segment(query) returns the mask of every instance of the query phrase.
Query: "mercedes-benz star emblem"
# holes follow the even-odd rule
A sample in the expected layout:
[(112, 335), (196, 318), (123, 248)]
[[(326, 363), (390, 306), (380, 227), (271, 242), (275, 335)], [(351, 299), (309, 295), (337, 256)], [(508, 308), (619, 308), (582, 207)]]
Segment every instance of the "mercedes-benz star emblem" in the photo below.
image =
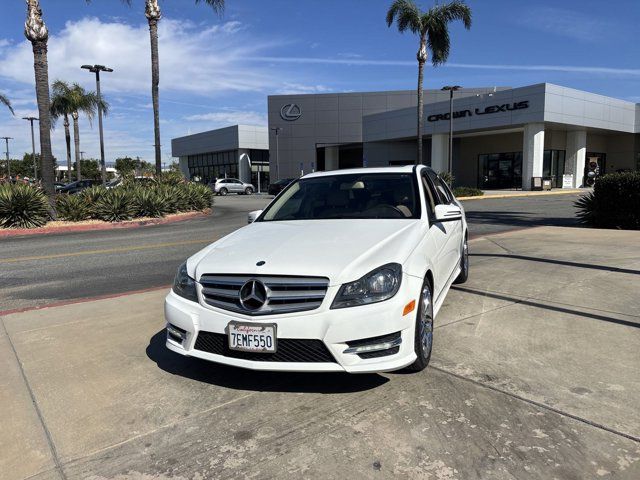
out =
[(294, 121), (301, 117), (302, 113), (301, 108), (296, 103), (287, 104), (282, 106), (280, 113), (281, 118), (286, 121)]
[(239, 299), (241, 306), (247, 310), (254, 311), (260, 309), (267, 302), (267, 291), (265, 285), (261, 282), (257, 280), (248, 280), (241, 288), (239, 292)]

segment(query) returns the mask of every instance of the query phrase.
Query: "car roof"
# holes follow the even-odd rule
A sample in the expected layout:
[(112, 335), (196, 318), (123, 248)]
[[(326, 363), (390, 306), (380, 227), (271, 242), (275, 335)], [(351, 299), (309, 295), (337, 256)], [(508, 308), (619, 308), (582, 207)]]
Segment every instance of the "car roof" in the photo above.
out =
[[(357, 174), (361, 174), (368, 173), (366, 174), (385, 173), (412, 173), (416, 167), (416, 165), (405, 165), (403, 166), (390, 166), (386, 167), (362, 168), (348, 169), (324, 171), (315, 172), (306, 175), (302, 178), (312, 178), (326, 176)], [(431, 168), (424, 165), (417, 165), (418, 168), (422, 167), (429, 169)]]

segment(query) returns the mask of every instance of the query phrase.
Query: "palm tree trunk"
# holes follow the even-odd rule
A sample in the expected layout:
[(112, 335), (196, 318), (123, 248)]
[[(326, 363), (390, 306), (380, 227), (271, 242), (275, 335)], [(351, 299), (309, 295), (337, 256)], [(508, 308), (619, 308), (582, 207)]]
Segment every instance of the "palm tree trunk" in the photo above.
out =
[(427, 59), (426, 42), (426, 38), (423, 34), (420, 39), (420, 48), (417, 54), (418, 66), (418, 76), (417, 95), (418, 99), (417, 116), (417, 152), (416, 165), (423, 163), (423, 113), (424, 109), (423, 90), (423, 77), (424, 65)]
[(50, 128), (51, 130), (49, 85), (48, 76), (47, 44), (46, 40), (36, 40), (32, 42), (34, 58), (35, 83), (37, 102), (39, 114), (39, 130), (41, 154), (40, 157), (40, 169), (43, 188), (53, 203), (55, 191), (54, 185), (55, 177), (55, 169), (51, 146)]
[(65, 140), (66, 144), (67, 164), (67, 177), (69, 182), (71, 182), (71, 147), (70, 124), (69, 119), (67, 114), (65, 114), (64, 117)]
[(148, 20), (150, 33), (151, 49), (152, 75), (152, 98), (154, 121), (154, 136), (155, 158), (155, 166), (156, 174), (161, 174), (161, 151), (160, 136), (159, 113), (159, 62), (157, 26), (158, 22), (158, 18), (149, 18)]
[(81, 180), (81, 166), (80, 147), (79, 126), (78, 117), (78, 113), (74, 112), (72, 115), (73, 120), (74, 142), (75, 151), (76, 173), (76, 180)]

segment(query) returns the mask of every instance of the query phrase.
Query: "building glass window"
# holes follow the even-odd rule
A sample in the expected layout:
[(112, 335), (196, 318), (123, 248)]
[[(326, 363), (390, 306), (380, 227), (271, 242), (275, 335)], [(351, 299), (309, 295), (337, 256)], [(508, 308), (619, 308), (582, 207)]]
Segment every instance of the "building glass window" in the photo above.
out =
[(478, 171), (478, 188), (485, 189), (508, 189), (521, 188), (522, 184), (522, 152), (509, 152), (507, 153), (502, 153), (482, 154), (478, 156), (478, 162), (479, 166)]
[(545, 150), (543, 153), (543, 178), (550, 178), (552, 188), (557, 188), (562, 187), (562, 180), (565, 169), (565, 150)]

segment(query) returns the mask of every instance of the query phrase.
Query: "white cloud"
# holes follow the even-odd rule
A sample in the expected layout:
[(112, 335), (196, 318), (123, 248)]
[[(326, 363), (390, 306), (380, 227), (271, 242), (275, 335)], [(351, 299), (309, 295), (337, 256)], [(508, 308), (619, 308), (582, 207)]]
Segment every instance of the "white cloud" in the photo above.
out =
[[(207, 28), (188, 22), (163, 18), (159, 28), (159, 44), (161, 87), (162, 91), (179, 91), (211, 96), (230, 91), (264, 91), (278, 84), (273, 75), (258, 68), (252, 68), (246, 58), (260, 54), (266, 48), (274, 46), (275, 42), (255, 41), (247, 37), (242, 24), (236, 20)], [(96, 18), (85, 18), (75, 22), (67, 22), (63, 30), (50, 36), (48, 54), (50, 80), (61, 78), (91, 86), (93, 80), (88, 73), (79, 69), (82, 64), (101, 63), (114, 69), (114, 73), (102, 74), (102, 86), (106, 92), (148, 92), (150, 83), (150, 61), (148, 28), (146, 24), (134, 26), (123, 23), (104, 22)], [(26, 40), (15, 44), (0, 39), (0, 77), (22, 83), (33, 85), (33, 55), (30, 45)]]
[(332, 89), (326, 86), (322, 85), (306, 85), (298, 83), (285, 82), (284, 85), (277, 89), (275, 93), (283, 95), (292, 94), (306, 94), (323, 93), (327, 93), (332, 91)]
[(206, 122), (210, 127), (208, 128), (214, 128), (238, 124), (259, 125), (267, 125), (267, 116), (263, 113), (252, 111), (228, 110), (222, 110), (222, 111), (200, 114), (190, 115), (185, 117), (185, 120), (192, 121)]

